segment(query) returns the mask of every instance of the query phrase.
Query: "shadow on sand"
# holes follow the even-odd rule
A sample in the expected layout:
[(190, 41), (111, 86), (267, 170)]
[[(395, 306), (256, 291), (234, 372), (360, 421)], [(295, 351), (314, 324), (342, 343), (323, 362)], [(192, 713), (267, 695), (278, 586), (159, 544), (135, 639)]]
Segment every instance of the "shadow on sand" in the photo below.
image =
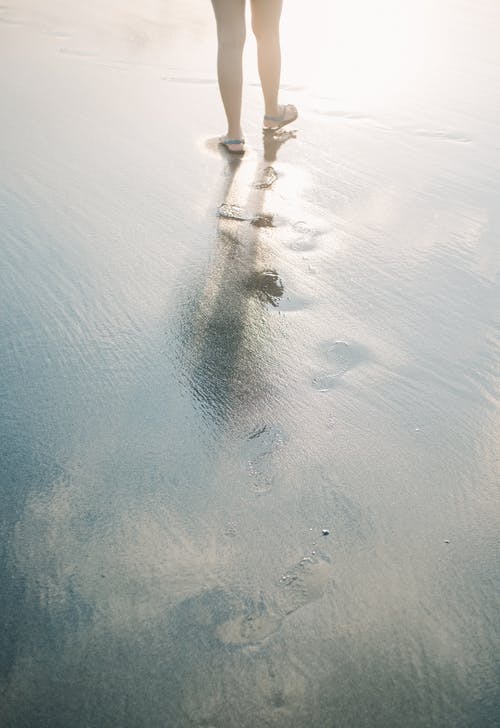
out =
[[(265, 308), (278, 307), (285, 289), (277, 271), (266, 264), (275, 235), (272, 212), (265, 211), (266, 194), (276, 182), (278, 177), (272, 165), (282, 144), (295, 136), (293, 132), (264, 133), (263, 156), (259, 157), (252, 176), (248, 178), (248, 166), (252, 162), (220, 149), (225, 162), (221, 188), (218, 194), (219, 204), (214, 247), (211, 261), (202, 285), (183, 309), (181, 315), (181, 331), (183, 375), (188, 381), (190, 390), (206, 415), (221, 425), (242, 403), (260, 398), (266, 391), (266, 376), (262, 366), (265, 359), (264, 344), (267, 337)], [(242, 198), (246, 194), (245, 205), (235, 204)], [(239, 177), (246, 175), (247, 183), (242, 185)]]

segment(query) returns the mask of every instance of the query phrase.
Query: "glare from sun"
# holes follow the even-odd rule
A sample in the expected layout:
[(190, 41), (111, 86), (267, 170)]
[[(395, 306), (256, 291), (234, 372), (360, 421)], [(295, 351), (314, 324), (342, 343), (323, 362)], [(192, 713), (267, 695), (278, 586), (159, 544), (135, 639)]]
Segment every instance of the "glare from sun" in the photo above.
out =
[(425, 34), (425, 3), (416, 6), (408, 0), (383, 0), (377, 4), (370, 0), (314, 0), (305, 13), (303, 3), (293, 1), (285, 3), (282, 26), (282, 37), (284, 52), (283, 81), (304, 86), (320, 98), (337, 98), (359, 105), (383, 105), (397, 94), (407, 92), (409, 85), (422, 82), (423, 69), (428, 51)]

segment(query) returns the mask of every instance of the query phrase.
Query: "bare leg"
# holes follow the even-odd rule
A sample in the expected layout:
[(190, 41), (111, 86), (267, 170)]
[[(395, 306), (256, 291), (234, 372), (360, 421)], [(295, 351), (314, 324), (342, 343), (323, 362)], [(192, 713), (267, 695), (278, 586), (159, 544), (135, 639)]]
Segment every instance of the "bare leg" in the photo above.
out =
[(282, 0), (252, 0), (251, 4), (252, 10), (252, 28), (257, 40), (259, 73), (264, 97), (266, 115), (277, 116), (280, 112), (278, 104), (278, 97), (281, 68), (281, 55), (279, 29), (279, 25), (282, 7)]
[[(218, 45), (217, 65), (219, 88), (228, 122), (227, 139), (242, 139), (241, 120), (242, 88), (242, 56), (245, 39), (245, 0), (212, 0), (217, 25)], [(237, 151), (237, 145), (233, 145), (232, 151)]]

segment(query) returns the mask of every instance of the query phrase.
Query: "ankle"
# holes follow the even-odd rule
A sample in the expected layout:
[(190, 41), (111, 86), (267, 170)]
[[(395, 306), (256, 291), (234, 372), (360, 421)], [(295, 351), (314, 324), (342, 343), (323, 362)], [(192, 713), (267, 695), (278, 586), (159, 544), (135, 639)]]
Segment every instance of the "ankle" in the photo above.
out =
[(265, 115), (267, 116), (276, 117), (280, 115), (280, 111), (281, 109), (280, 105), (276, 103), (277, 104), (271, 105), (266, 105), (265, 108)]
[(226, 138), (231, 139), (242, 139), (243, 137), (243, 133), (241, 127), (239, 127), (233, 128), (229, 127), (226, 136)]

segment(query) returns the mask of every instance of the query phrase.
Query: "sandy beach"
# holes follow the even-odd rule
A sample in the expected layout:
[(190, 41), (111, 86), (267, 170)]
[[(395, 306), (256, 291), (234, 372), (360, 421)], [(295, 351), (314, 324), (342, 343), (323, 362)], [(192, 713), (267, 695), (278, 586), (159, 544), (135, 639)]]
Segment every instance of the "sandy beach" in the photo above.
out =
[(215, 71), (215, 25), (209, 0), (132, 3), (20, 0), (0, 6), (0, 172), (1, 422), (0, 724), (6, 728), (483, 728), (500, 726), (499, 494), (500, 254), (500, 8), (496, 0), (380, 1), (315, 0), (314, 11), (295, 0), (285, 1), (282, 29), (283, 58), (282, 99), (299, 107), (298, 121), (276, 134), (262, 134), (262, 103), (250, 30), (245, 57), (245, 156), (228, 155), (216, 142), (225, 127)]

